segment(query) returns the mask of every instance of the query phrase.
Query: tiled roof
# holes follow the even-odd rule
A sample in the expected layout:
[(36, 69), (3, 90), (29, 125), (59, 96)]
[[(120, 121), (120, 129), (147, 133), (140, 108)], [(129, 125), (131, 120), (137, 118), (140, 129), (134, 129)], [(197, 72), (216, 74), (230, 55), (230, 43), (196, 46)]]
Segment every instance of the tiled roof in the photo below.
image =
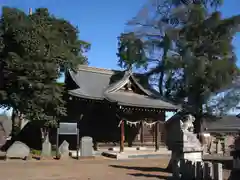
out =
[[(180, 108), (169, 102), (160, 97), (158, 93), (150, 87), (147, 81), (145, 76), (142, 74), (134, 74), (129, 71), (120, 71), (110, 70), (99, 68), (84, 66), (79, 66), (78, 72), (68, 71), (72, 79), (78, 87), (77, 89), (68, 90), (70, 95), (77, 96), (83, 98), (103, 100), (105, 99), (109, 101), (116, 102), (120, 105), (151, 108), (159, 108), (170, 110), (176, 110)], [(139, 88), (142, 93), (140, 94), (123, 92), (117, 91), (122, 87), (128, 83), (129, 81)]]
[(236, 116), (232, 115), (227, 115), (225, 116), (217, 117), (215, 120), (211, 121), (205, 121), (205, 125), (206, 131), (212, 132), (217, 131), (215, 132), (223, 131), (221, 132), (232, 131), (240, 131), (240, 118)]

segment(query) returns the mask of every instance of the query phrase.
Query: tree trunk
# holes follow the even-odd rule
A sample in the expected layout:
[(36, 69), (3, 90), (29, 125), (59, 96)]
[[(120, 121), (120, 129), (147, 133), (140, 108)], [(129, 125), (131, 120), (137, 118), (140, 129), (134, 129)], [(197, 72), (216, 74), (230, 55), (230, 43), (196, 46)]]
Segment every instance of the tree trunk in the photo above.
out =
[(13, 139), (16, 135), (17, 133), (16, 119), (17, 115), (17, 111), (14, 109), (13, 109), (11, 118), (12, 122), (12, 130), (11, 135)]
[(199, 139), (201, 143), (203, 143), (202, 130), (202, 116), (203, 112), (202, 108), (203, 104), (202, 97), (200, 96), (198, 92), (195, 92), (193, 91), (195, 90), (190, 90), (190, 91), (195, 93), (191, 94), (190, 92), (190, 95), (188, 97), (188, 104), (192, 107), (192, 111), (195, 116), (194, 129), (194, 133), (196, 133), (198, 138)]
[(45, 127), (44, 127), (42, 128), (41, 129), (42, 137), (42, 141), (45, 141), (48, 136), (49, 138), (49, 128)]
[(21, 131), (22, 128), (23, 121), (24, 119), (24, 115), (22, 113), (18, 112), (18, 120), (19, 118), (18, 122), (18, 126)]
[(164, 67), (165, 69), (165, 62), (167, 54), (169, 48), (167, 47), (165, 47), (163, 51), (165, 52), (163, 52), (162, 61), (162, 68), (159, 80), (159, 91), (160, 95), (164, 96), (163, 95), (163, 81), (165, 72)]

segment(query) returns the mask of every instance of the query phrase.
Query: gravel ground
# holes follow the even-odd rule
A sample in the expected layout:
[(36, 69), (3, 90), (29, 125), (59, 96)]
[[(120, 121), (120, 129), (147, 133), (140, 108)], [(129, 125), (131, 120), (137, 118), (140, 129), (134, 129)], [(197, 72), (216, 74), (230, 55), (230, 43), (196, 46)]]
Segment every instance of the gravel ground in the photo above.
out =
[[(164, 168), (167, 166), (169, 159), (152, 159), (130, 160), (120, 161), (110, 159), (102, 158), (92, 160), (75, 160), (71, 159), (67, 160), (49, 160), (33, 161), (35, 160), (28, 161), (14, 160), (4, 161), (0, 161), (0, 179), (7, 180), (132, 180), (130, 179), (139, 180), (163, 180), (172, 175), (166, 172), (165, 172)], [(229, 175), (230, 174), (225, 174), (225, 177)]]

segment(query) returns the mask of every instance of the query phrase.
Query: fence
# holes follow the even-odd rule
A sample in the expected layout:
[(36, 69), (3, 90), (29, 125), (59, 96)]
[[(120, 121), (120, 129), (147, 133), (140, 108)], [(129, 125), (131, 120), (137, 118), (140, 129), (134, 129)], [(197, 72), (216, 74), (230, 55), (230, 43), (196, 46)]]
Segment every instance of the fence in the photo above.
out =
[(173, 175), (174, 177), (189, 180), (195, 179), (198, 180), (223, 180), (223, 171), (222, 164), (220, 163), (202, 162), (194, 162), (186, 160), (181, 160), (180, 163), (180, 167), (175, 167), (174, 170)]

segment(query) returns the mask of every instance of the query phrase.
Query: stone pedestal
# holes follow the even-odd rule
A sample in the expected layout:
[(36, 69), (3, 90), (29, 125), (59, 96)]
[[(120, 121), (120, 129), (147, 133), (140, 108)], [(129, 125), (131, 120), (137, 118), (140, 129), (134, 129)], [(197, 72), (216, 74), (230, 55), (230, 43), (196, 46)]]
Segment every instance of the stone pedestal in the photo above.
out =
[(193, 151), (191, 152), (183, 152), (182, 157), (182, 159), (188, 160), (194, 162), (202, 162), (202, 159), (203, 151)]
[(231, 172), (231, 174), (229, 178), (229, 180), (238, 180), (240, 175), (240, 136), (238, 136), (235, 140), (234, 144), (234, 148), (235, 148), (231, 153), (231, 154), (233, 157), (233, 168)]
[(180, 161), (182, 160), (186, 160), (194, 162), (202, 162), (203, 152), (200, 148), (199, 150), (191, 151), (186, 151), (182, 152), (172, 151), (171, 158), (168, 165), (167, 170), (171, 172), (173, 171), (173, 167), (177, 167), (177, 163), (180, 168)]

